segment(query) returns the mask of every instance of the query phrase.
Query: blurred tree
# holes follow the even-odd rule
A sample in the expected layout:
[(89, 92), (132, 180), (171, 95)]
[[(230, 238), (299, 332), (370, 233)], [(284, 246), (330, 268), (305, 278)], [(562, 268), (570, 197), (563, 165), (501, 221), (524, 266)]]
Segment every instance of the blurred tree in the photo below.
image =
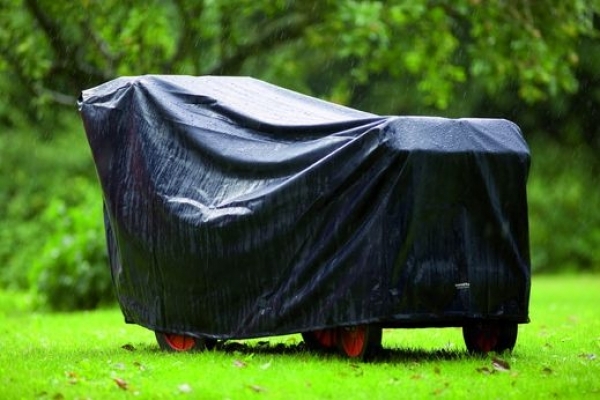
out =
[(482, 106), (494, 109), (495, 100), (513, 99), (526, 105), (543, 103), (577, 94), (580, 87), (577, 72), (582, 60), (588, 56), (578, 44), (584, 39), (596, 43), (598, 30), (593, 21), (600, 11), (600, 0), (524, 0), (489, 2), (478, 0), (414, 0), (408, 1), (308, 0), (304, 1), (284, 0), (83, 0), (78, 2), (41, 0), (0, 0), (0, 89), (5, 95), (0, 98), (0, 122), (15, 125), (24, 121), (51, 120), (57, 115), (54, 108), (58, 103), (73, 108), (79, 91), (121, 75), (155, 73), (178, 74), (247, 74), (338, 102), (383, 113), (411, 113), (436, 110), (449, 114), (467, 112)]

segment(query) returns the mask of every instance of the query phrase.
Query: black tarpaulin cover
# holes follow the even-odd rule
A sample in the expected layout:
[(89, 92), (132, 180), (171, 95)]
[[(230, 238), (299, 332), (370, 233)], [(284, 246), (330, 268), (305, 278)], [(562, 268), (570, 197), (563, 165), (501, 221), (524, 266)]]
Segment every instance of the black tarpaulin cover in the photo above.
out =
[(245, 77), (142, 76), (121, 78), (82, 92), (79, 106), (104, 195), (108, 247), (115, 290), (126, 321), (159, 331), (224, 339), (292, 333), (343, 325), (379, 323), (385, 326), (460, 326), (466, 319), (481, 318), (527, 322), (530, 282), (526, 188), (530, 152), (517, 126), (509, 121), (490, 119), (448, 119), (428, 117), (384, 117), (343, 107)]

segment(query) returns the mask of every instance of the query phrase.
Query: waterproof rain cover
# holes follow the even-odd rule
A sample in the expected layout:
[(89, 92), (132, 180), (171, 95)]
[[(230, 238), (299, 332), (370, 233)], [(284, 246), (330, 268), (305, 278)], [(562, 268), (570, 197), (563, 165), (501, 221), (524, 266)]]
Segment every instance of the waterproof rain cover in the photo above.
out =
[(120, 78), (83, 92), (79, 106), (104, 196), (106, 230), (113, 283), (125, 320), (158, 331), (221, 339), (285, 334), (338, 326), (376, 323), (386, 326), (460, 326), (473, 319), (500, 319), (527, 323), (530, 279), (526, 183), (530, 161), (529, 150), (517, 126), (507, 120), (380, 116), (343, 107), (246, 77), (141, 76)]

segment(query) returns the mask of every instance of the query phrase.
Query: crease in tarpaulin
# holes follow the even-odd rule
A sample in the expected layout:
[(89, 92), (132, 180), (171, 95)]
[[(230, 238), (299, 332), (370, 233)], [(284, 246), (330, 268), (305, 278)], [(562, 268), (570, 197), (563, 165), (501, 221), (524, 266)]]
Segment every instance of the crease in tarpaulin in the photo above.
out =
[(250, 214), (251, 210), (247, 207), (215, 206), (206, 206), (200, 202), (189, 198), (177, 197), (172, 197), (167, 200), (170, 203), (174, 203), (189, 206), (196, 211), (185, 213), (194, 216), (199, 215), (204, 222), (216, 221), (223, 218), (228, 217), (228, 218)]

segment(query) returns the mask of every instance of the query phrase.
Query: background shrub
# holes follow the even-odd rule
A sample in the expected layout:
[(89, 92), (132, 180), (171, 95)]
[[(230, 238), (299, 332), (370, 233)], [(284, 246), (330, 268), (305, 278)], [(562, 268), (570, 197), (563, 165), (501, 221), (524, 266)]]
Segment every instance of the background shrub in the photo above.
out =
[(548, 140), (533, 140), (531, 144), (533, 163), (528, 188), (529, 217), (530, 221), (530, 239), (532, 254), (532, 266), (534, 273), (576, 271), (600, 272), (600, 205), (600, 162), (593, 150), (587, 147), (566, 148), (558, 143)]
[(0, 287), (12, 289), (25, 289), (29, 287), (28, 272), (54, 231), (53, 222), (44, 221), (41, 216), (53, 199), (61, 199), (67, 208), (81, 202), (80, 194), (75, 187), (82, 182), (92, 182), (96, 180), (95, 171), (88, 146), (79, 121), (74, 119), (67, 126), (66, 130), (51, 140), (44, 139), (37, 131), (21, 129), (10, 131), (3, 131), (0, 135)]
[(33, 263), (30, 275), (32, 287), (38, 292), (40, 301), (54, 310), (94, 309), (101, 304), (111, 302), (114, 298), (106, 251), (101, 197), (93, 182), (80, 179), (72, 186), (79, 197), (79, 202), (68, 207), (63, 199), (55, 198), (50, 201), (42, 216), (42, 224), (53, 227), (46, 243), (40, 255)]
[(75, 117), (66, 130), (49, 141), (32, 131), (4, 132), (0, 137), (0, 231), (0, 289), (31, 290), (37, 293), (38, 304), (61, 310), (91, 308), (113, 299), (105, 246), (102, 212), (102, 197), (97, 180), (90, 152), (80, 121)]

